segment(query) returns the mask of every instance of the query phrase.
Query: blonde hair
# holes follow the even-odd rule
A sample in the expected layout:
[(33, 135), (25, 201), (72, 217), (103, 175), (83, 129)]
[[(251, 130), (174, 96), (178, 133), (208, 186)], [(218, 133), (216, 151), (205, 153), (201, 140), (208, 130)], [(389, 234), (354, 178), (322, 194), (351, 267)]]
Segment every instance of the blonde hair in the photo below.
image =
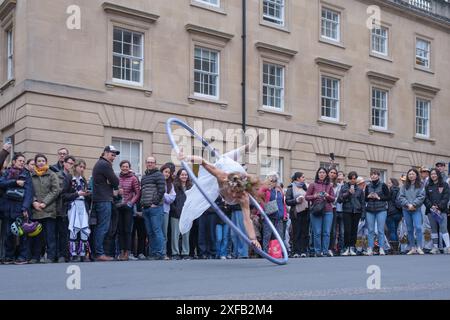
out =
[(229, 174), (227, 178), (229, 187), (232, 192), (241, 193), (245, 191), (255, 197), (258, 195), (258, 190), (260, 187), (261, 183), (258, 177), (254, 176), (255, 175), (246, 174), (238, 172), (233, 172)]

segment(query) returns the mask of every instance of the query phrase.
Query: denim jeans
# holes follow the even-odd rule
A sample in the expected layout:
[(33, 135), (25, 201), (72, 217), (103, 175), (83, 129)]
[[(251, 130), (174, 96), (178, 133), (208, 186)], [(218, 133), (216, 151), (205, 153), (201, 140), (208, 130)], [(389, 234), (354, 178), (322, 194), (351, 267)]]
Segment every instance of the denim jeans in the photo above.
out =
[(217, 224), (216, 227), (216, 256), (219, 257), (227, 256), (228, 239), (229, 229), (230, 231), (229, 227), (226, 223), (224, 224)]
[(105, 237), (108, 232), (110, 228), (112, 208), (112, 202), (106, 201), (101, 202), (94, 202), (94, 209), (96, 213), (97, 217), (97, 224), (95, 228), (95, 248), (97, 256), (100, 256), (105, 254), (103, 243), (105, 239)]
[(374, 248), (375, 226), (375, 221), (377, 225), (378, 244), (380, 248), (384, 248), (384, 244), (385, 236), (384, 229), (387, 215), (387, 211), (383, 211), (373, 212), (366, 212), (366, 216), (368, 231), (368, 248)]
[(399, 224), (402, 218), (402, 214), (399, 214), (395, 213), (397, 214), (392, 214), (387, 216), (386, 223), (389, 233), (389, 240), (392, 241), (399, 241), (397, 232)]
[(156, 207), (145, 208), (143, 211), (143, 214), (150, 244), (149, 249), (149, 256), (158, 257), (162, 257), (163, 253), (164, 237), (162, 229), (164, 217), (163, 205)]
[[(269, 224), (268, 224), (266, 219), (264, 219), (263, 222), (263, 251), (268, 252), (270, 240), (275, 238), (275, 236)], [(272, 223), (283, 241), (285, 237), (283, 232), (284, 226), (283, 220), (275, 216), (274, 217), (270, 216), (269, 217), (269, 218)]]
[(420, 208), (415, 211), (410, 211), (403, 209), (403, 216), (405, 220), (407, 226), (408, 236), (408, 240), (410, 248), (415, 247), (414, 230), (416, 235), (417, 240), (417, 247), (423, 248), (423, 240), (422, 222), (423, 224), (422, 217), (422, 212)]
[[(248, 247), (247, 243), (242, 240), (237, 233), (232, 230), (231, 231), (231, 236), (233, 244), (233, 253), (234, 257), (238, 258), (241, 257), (248, 257)], [(233, 211), (232, 214), (232, 222), (245, 234), (247, 233), (246, 232), (243, 220), (243, 215), (242, 211), (238, 210), (239, 211)]]
[(330, 236), (331, 228), (333, 220), (333, 211), (324, 212), (323, 216), (317, 216), (310, 214), (311, 223), (313, 231), (314, 246), (314, 250), (316, 254), (322, 253), (326, 254), (328, 251), (330, 240)]

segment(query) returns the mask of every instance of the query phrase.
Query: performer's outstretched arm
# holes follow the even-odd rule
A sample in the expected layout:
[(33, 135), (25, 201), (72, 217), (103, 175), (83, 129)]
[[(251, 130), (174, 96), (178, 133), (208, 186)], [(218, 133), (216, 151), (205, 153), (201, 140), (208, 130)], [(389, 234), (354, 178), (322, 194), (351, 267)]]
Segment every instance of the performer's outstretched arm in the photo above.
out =
[(247, 194), (242, 198), (241, 203), (241, 207), (243, 215), (243, 220), (246, 231), (249, 238), (254, 246), (260, 249), (261, 249), (261, 246), (256, 238), (256, 234), (255, 232), (253, 223), (250, 216), (250, 206), (248, 194)]
[(186, 156), (183, 154), (183, 150), (181, 149), (179, 154), (178, 156), (179, 160), (184, 160), (184, 161), (202, 165), (208, 172), (219, 180), (221, 181), (226, 180), (227, 176), (226, 172), (222, 170), (215, 167), (215, 166), (204, 159), (202, 157), (193, 155), (191, 156)]

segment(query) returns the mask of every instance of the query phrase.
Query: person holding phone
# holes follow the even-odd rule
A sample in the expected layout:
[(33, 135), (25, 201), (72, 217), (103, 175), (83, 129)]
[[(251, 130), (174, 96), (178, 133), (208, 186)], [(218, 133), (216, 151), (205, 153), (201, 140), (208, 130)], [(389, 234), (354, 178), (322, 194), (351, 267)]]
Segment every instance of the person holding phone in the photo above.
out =
[(343, 185), (339, 193), (338, 202), (342, 203), (344, 226), (344, 242), (345, 250), (342, 255), (347, 256), (349, 255), (354, 256), (356, 255), (355, 246), (356, 246), (357, 230), (359, 221), (361, 218), (365, 219), (365, 194), (363, 189), (359, 188), (356, 183), (358, 175), (354, 170), (348, 174), (348, 182)]
[(12, 145), (10, 140), (5, 143), (0, 151), (0, 171), (3, 169), (4, 163), (8, 156), (9, 156), (12, 146)]

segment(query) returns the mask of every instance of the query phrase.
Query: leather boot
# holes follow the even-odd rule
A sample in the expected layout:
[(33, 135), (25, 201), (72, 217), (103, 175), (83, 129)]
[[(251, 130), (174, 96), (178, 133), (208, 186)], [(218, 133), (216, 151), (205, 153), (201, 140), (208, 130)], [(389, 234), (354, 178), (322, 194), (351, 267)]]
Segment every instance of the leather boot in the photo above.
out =
[(123, 256), (123, 261), (128, 261), (129, 259), (129, 252), (126, 250), (125, 249)]

